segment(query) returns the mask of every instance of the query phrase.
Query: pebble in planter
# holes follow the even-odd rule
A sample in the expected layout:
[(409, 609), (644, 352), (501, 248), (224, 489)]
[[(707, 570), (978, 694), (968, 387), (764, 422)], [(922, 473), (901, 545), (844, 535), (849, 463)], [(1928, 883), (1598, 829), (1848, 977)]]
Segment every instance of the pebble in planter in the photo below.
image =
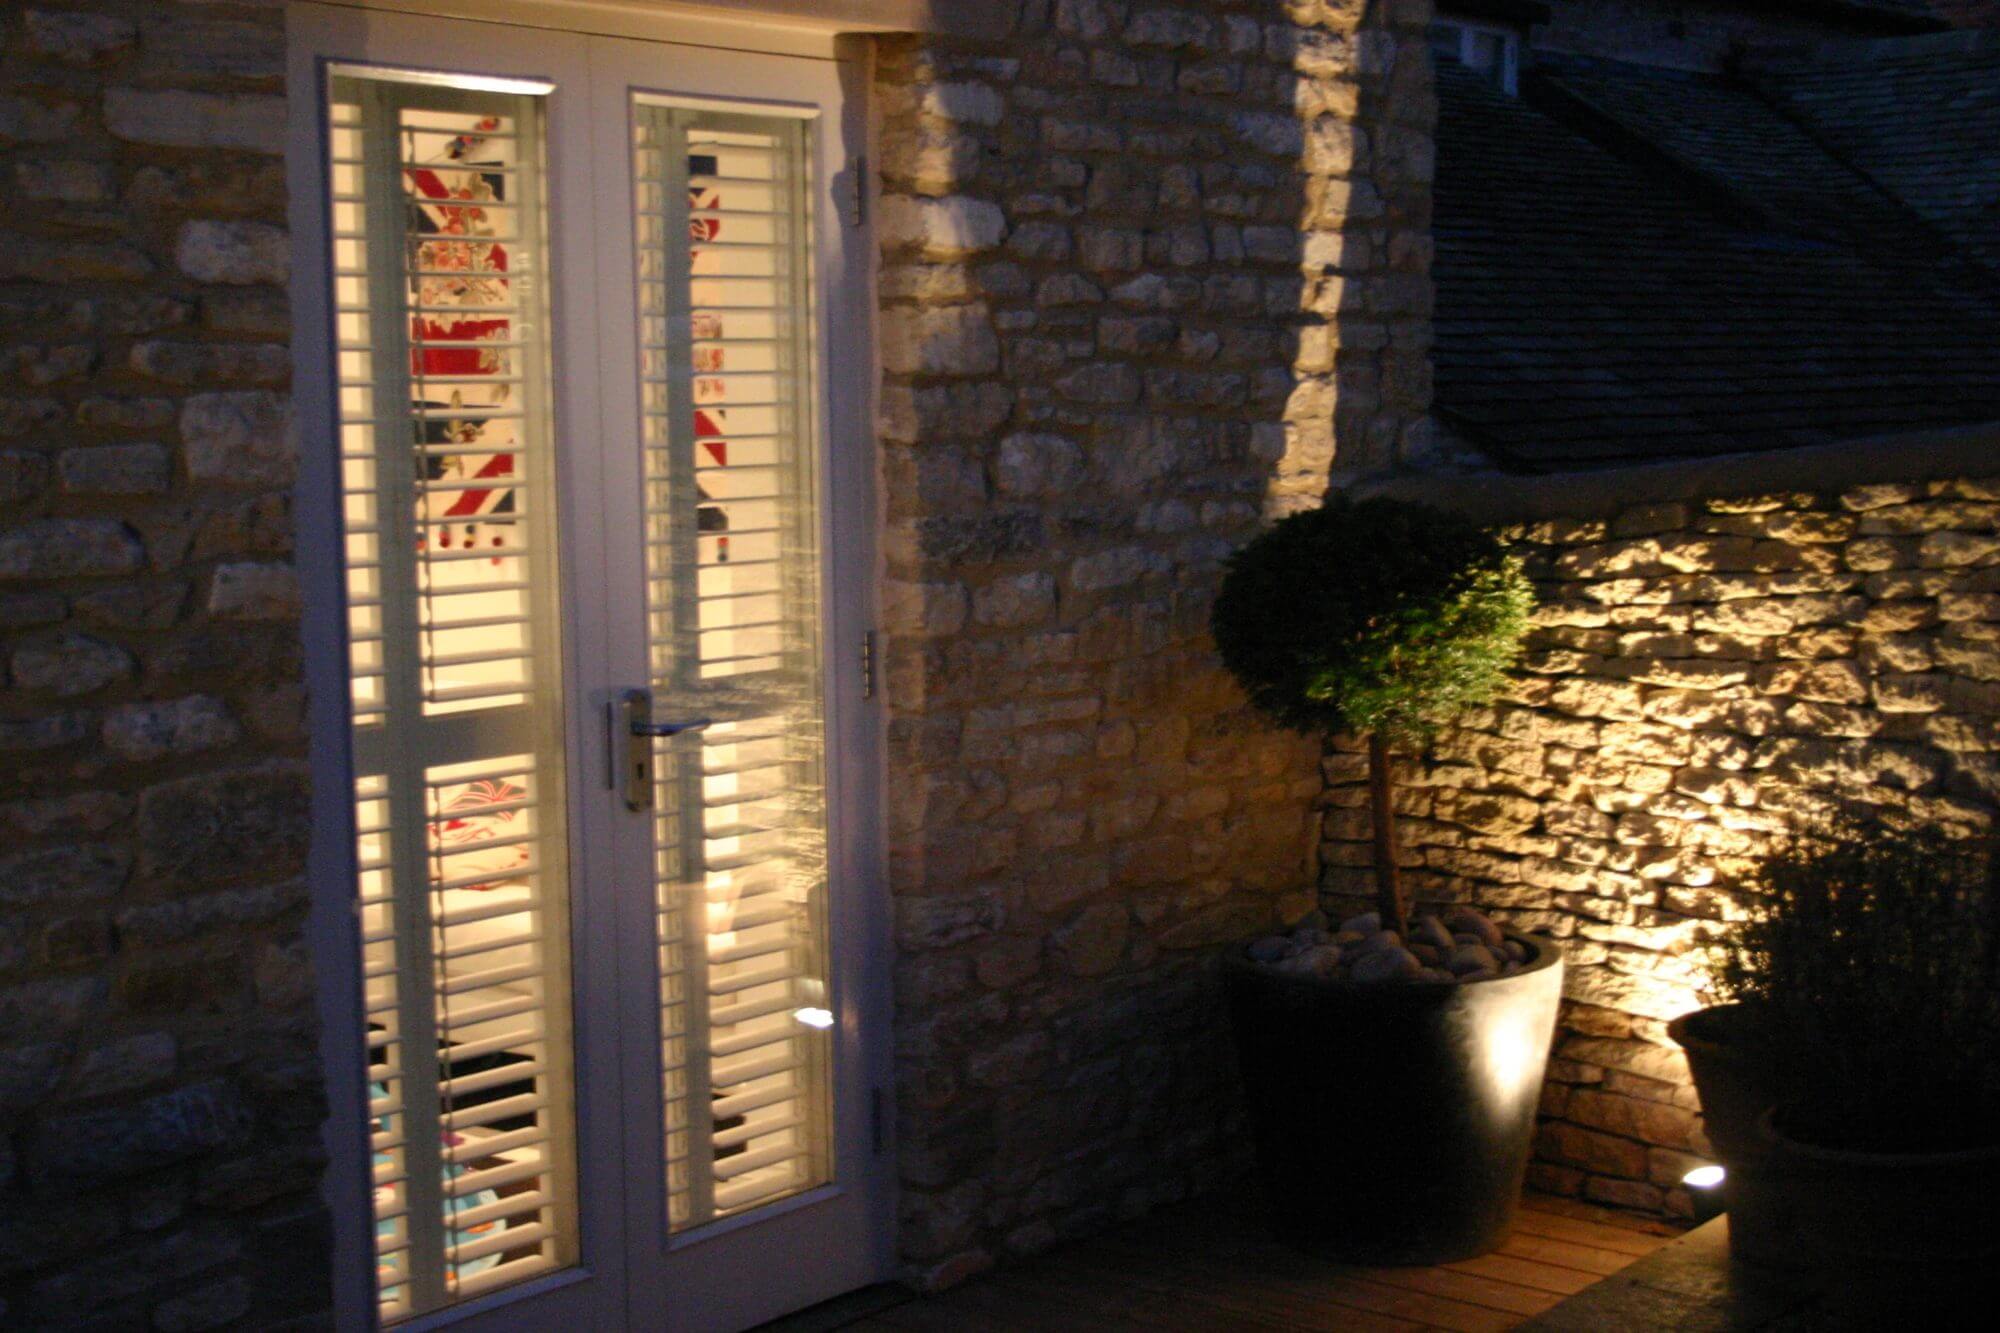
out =
[(1477, 910), (1460, 906), (1440, 917), (1429, 913), (1413, 920), (1409, 941), (1381, 925), (1379, 913), (1365, 913), (1343, 921), (1331, 931), (1323, 914), (1314, 913), (1287, 933), (1263, 937), (1247, 947), (1248, 958), (1280, 972), (1367, 984), (1391, 981), (1425, 981), (1455, 984), (1518, 974), (1530, 958), (1526, 944), (1505, 938), (1501, 928)]

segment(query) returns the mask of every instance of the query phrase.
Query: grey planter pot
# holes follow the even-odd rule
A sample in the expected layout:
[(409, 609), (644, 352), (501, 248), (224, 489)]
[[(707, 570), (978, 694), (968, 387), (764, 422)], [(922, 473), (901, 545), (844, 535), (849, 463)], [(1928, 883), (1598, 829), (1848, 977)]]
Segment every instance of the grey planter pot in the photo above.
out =
[(1799, 1082), (1783, 1052), (1762, 1040), (1754, 1009), (1737, 1003), (1698, 1009), (1675, 1020), (1668, 1026), (1668, 1033), (1683, 1049), (1700, 1099), (1704, 1130), (1720, 1162), (1732, 1171), (1756, 1159), (1768, 1149), (1769, 1141), (1760, 1124), (1771, 1108), (1800, 1095)]
[(2000, 1257), (2000, 1228), (1993, 1225), (1992, 1200), (2000, 1194), (2000, 1143), (1970, 1150), (1913, 1154), (1858, 1152), (1820, 1148), (1789, 1138), (1779, 1126), (1781, 1112), (1771, 1111), (1761, 1119), (1762, 1150), (1730, 1173), (1729, 1191), (1731, 1256), (1764, 1267), (1859, 1274), (1874, 1270), (1933, 1273), (1941, 1280), (1960, 1281)]
[(1543, 1079), (1561, 994), (1562, 958), (1554, 941), (1509, 933), (1530, 949), (1530, 964), (1514, 976), (1461, 985), (1419, 983), (1367, 986), (1278, 973), (1235, 957), (1224, 977), (1256, 1149), (1258, 1173), (1275, 1231), (1298, 1248), (1353, 1263), (1431, 1265), (1487, 1253), (1507, 1238), (1529, 1158)]

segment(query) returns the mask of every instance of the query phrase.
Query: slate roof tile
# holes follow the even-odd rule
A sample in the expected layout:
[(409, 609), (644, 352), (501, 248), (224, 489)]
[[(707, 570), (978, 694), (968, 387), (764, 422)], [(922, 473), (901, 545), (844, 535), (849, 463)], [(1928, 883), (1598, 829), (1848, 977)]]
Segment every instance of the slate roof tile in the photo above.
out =
[(1435, 237), (1437, 402), (1442, 416), (1507, 466), (1533, 471), (1785, 447), (1889, 431), (2000, 418), (2000, 285), (1969, 265), (1957, 243), (1827, 149), (1818, 130), (1765, 90), (1712, 78), (1573, 59), (1541, 61), (1528, 98), (1507, 98), (1450, 61), (1441, 61)]

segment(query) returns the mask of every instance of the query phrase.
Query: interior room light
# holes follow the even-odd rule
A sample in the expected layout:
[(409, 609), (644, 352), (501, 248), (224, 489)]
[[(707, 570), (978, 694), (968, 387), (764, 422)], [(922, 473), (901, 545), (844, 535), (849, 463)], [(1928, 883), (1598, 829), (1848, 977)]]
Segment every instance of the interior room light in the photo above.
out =
[(811, 1027), (823, 1029), (833, 1026), (835, 1019), (831, 1011), (820, 1007), (803, 1007), (794, 1011), (794, 1018), (800, 1023)]

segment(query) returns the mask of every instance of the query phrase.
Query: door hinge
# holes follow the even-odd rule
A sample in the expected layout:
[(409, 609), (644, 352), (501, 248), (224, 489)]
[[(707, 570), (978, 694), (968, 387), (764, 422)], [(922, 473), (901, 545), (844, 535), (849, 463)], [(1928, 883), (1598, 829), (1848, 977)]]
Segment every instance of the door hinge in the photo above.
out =
[(856, 156), (849, 161), (846, 171), (836, 178), (835, 188), (841, 214), (847, 226), (857, 228), (863, 226), (866, 220), (866, 199), (867, 165), (865, 156)]
[(860, 651), (861, 689), (863, 698), (873, 698), (877, 688), (876, 635), (874, 631), (870, 630), (863, 633)]
[(870, 1111), (871, 1145), (873, 1155), (879, 1156), (884, 1153), (887, 1145), (886, 1102), (883, 1089), (878, 1086), (870, 1090)]

